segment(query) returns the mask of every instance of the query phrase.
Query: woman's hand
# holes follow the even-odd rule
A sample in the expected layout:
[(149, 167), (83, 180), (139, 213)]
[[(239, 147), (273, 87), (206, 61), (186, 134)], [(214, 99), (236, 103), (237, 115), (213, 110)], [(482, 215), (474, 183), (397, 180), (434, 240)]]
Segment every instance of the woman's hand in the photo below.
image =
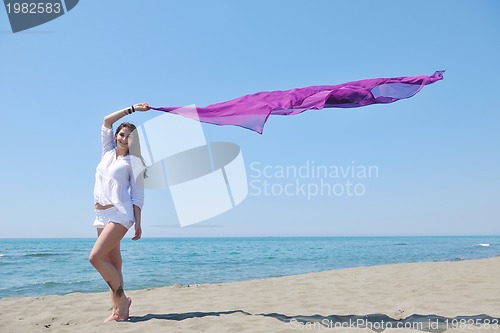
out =
[(131, 239), (134, 240), (139, 240), (141, 238), (142, 232), (141, 224), (139, 223), (135, 223), (135, 234), (133, 238)]
[(141, 103), (137, 104), (134, 104), (133, 106), (136, 112), (137, 111), (144, 112), (150, 110), (150, 108), (148, 104), (146, 103)]

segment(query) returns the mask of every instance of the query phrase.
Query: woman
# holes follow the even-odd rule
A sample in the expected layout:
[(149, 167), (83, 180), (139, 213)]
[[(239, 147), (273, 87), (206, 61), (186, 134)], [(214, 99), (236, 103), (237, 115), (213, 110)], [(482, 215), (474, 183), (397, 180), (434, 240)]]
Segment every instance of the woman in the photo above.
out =
[(96, 178), (94, 190), (94, 197), (96, 216), (94, 225), (97, 229), (98, 237), (88, 259), (110, 287), (113, 306), (112, 314), (104, 321), (121, 320), (127, 320), (129, 316), (129, 308), (132, 300), (126, 296), (123, 288), (122, 261), (120, 249), (120, 242), (131, 226), (135, 224), (135, 234), (132, 240), (139, 240), (142, 234), (141, 223), (141, 213), (144, 197), (144, 188), (145, 166), (140, 153), (140, 148), (135, 125), (128, 123), (121, 123), (113, 136), (112, 125), (121, 118), (136, 111), (146, 112), (150, 109), (148, 103), (142, 103), (117, 111), (106, 116), (101, 129), (102, 149), (102, 156), (96, 170)]

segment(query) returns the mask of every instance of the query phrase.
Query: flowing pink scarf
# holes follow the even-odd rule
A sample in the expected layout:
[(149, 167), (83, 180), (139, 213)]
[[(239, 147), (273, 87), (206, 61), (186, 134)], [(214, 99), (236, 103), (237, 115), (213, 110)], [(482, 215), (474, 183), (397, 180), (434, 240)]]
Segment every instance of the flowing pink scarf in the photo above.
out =
[(243, 127), (257, 132), (262, 133), (265, 122), (270, 115), (294, 115), (311, 109), (318, 110), (325, 108), (352, 108), (375, 104), (391, 103), (402, 99), (411, 97), (421, 90), (424, 86), (442, 79), (444, 71), (438, 71), (430, 76), (424, 75), (393, 78), (379, 78), (356, 81), (335, 85), (313, 86), (282, 91), (260, 92), (240, 97), (232, 100), (214, 104), (204, 107), (196, 107), (195, 111), (191, 108), (183, 108), (175, 106), (159, 107), (152, 107), (152, 109), (175, 113), (204, 122), (219, 125), (234, 125)]

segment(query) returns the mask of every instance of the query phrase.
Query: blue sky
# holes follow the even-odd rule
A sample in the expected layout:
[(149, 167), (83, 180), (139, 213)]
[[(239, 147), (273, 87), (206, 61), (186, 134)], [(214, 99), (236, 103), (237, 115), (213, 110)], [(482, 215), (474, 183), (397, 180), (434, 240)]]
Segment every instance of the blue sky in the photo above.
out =
[[(103, 115), (144, 100), (155, 106), (196, 104), (202, 106), (259, 91), (339, 83), (367, 78), (431, 74), (437, 70), (446, 70), (444, 80), (427, 87), (412, 98), (387, 105), (378, 105), (355, 109), (325, 109), (288, 117), (272, 116), (261, 135), (236, 127), (203, 125), (207, 141), (232, 141), (241, 147), (249, 179), (257, 179), (246, 200), (231, 211), (191, 227), (179, 228), (169, 192), (147, 190), (143, 216), (144, 237), (189, 236), (492, 235), (500, 235), (500, 154), (500, 117), (497, 104), (500, 48), (500, 4), (495, 1), (185, 1), (82, 1), (70, 12), (57, 19), (24, 32), (12, 34), (5, 10), (0, 10), (0, 46), (2, 53), (0, 84), (3, 125), (1, 136), (3, 144), (0, 237), (94, 237), (93, 187), (95, 167), (100, 157), (99, 131)], [(335, 168), (376, 166), (377, 177), (325, 179), (330, 184), (351, 181), (364, 190), (362, 195), (318, 195), (308, 198), (303, 195), (265, 195), (254, 190), (266, 179), (257, 176), (259, 170), (276, 170), (282, 167), (299, 168), (305, 164)], [(292, 177), (279, 178), (275, 175), (267, 179), (276, 188), (297, 181)], [(140, 124), (159, 114), (152, 112), (132, 116), (126, 120)], [(307, 178), (299, 181), (316, 185), (321, 179)]]

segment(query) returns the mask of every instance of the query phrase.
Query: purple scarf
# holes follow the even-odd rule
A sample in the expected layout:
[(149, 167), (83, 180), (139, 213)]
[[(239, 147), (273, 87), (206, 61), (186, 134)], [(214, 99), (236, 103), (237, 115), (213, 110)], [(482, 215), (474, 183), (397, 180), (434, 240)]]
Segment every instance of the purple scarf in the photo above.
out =
[(313, 86), (282, 91), (260, 92), (244, 96), (228, 101), (214, 104), (204, 107), (196, 107), (196, 110), (174, 106), (160, 107), (151, 107), (151, 109), (175, 113), (204, 122), (219, 125), (237, 125), (257, 132), (262, 133), (265, 122), (270, 115), (294, 115), (312, 109), (316, 110), (335, 107), (340, 108), (352, 108), (375, 104), (391, 103), (402, 99), (411, 97), (421, 90), (424, 86), (442, 79), (444, 71), (438, 71), (430, 76), (424, 75), (393, 78), (384, 78), (368, 79), (335, 85)]

